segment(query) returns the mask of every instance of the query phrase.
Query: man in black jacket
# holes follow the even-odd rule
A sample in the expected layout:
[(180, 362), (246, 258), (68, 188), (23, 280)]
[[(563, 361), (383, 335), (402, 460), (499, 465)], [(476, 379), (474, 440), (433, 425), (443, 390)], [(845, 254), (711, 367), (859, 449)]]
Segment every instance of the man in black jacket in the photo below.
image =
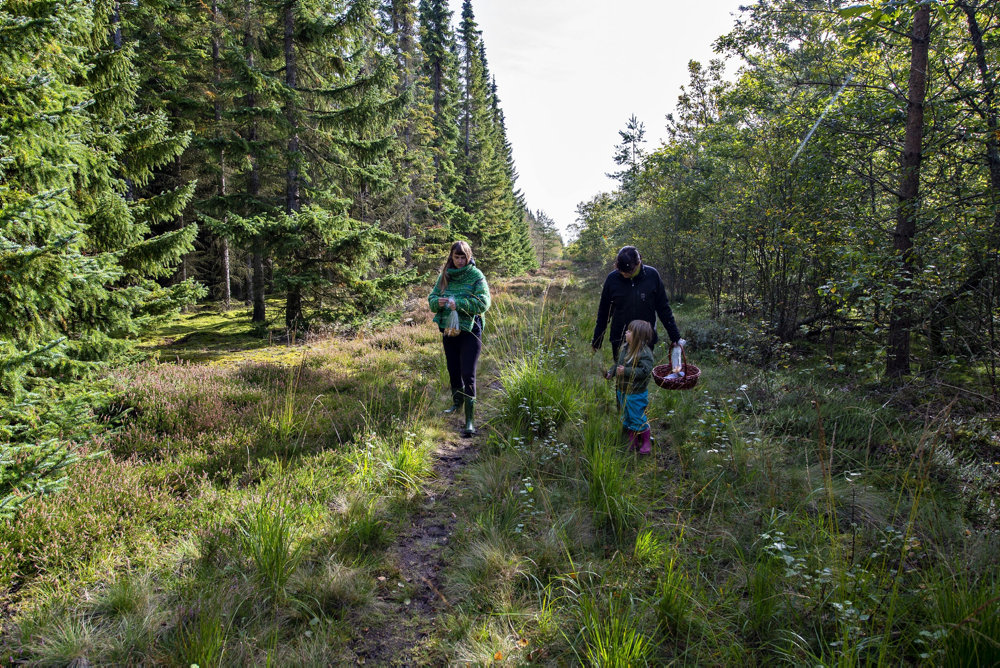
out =
[(624, 332), (630, 322), (637, 319), (646, 320), (653, 328), (653, 337), (650, 343), (651, 349), (657, 341), (656, 318), (660, 318), (672, 343), (684, 344), (674, 319), (663, 283), (656, 269), (642, 264), (638, 250), (632, 246), (625, 246), (618, 253), (614, 270), (606, 278), (602, 291), (592, 343), (595, 352), (601, 347), (610, 316), (610, 338), (614, 360), (618, 360), (619, 349), (624, 340)]

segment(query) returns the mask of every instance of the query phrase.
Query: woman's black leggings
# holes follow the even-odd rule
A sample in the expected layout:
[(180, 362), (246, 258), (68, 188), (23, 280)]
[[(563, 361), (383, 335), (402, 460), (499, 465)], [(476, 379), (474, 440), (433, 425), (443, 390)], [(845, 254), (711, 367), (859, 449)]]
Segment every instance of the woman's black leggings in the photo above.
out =
[(443, 336), (443, 343), (451, 387), (457, 390), (462, 390), (468, 397), (476, 397), (476, 372), (482, 345), (478, 335), (462, 330), (458, 336), (451, 337)]

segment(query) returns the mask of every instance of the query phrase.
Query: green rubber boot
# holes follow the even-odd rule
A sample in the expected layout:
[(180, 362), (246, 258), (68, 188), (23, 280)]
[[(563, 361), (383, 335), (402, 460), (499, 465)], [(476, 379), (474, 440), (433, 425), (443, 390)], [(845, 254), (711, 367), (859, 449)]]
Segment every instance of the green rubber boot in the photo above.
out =
[(452, 414), (458, 411), (462, 407), (464, 395), (461, 389), (452, 388), (453, 405), (443, 410), (443, 413), (448, 414)]
[(475, 397), (471, 397), (465, 396), (465, 413), (466, 423), (462, 433), (465, 437), (476, 435), (476, 431), (473, 420), (474, 420), (475, 406), (476, 401)]

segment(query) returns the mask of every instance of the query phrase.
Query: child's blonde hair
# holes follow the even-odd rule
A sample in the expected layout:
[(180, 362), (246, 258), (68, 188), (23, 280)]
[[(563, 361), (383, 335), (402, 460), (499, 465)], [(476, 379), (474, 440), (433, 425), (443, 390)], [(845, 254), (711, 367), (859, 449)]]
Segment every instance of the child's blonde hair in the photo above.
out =
[(637, 319), (629, 322), (628, 329), (632, 334), (631, 340), (628, 344), (625, 361), (634, 366), (637, 364), (641, 352), (644, 346), (647, 346), (652, 339), (653, 332), (652, 327), (648, 321)]

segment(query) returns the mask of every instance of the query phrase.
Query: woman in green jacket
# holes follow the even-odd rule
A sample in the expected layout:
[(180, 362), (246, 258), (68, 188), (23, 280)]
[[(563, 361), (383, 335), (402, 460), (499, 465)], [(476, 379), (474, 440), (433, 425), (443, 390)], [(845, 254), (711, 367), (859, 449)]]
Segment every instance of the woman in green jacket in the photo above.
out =
[[(465, 241), (456, 241), (451, 247), (448, 258), (428, 299), (431, 311), (436, 314), (434, 319), (443, 335), (443, 344), (451, 386), (453, 403), (445, 412), (454, 413), (464, 406), (466, 422), (463, 432), (467, 437), (475, 434), (474, 419), (476, 396), (476, 374), (481, 348), (481, 339), (484, 323), (483, 317), (492, 302), (484, 274), (476, 267), (471, 248)], [(453, 311), (458, 314), (459, 327), (453, 331), (449, 326)]]

